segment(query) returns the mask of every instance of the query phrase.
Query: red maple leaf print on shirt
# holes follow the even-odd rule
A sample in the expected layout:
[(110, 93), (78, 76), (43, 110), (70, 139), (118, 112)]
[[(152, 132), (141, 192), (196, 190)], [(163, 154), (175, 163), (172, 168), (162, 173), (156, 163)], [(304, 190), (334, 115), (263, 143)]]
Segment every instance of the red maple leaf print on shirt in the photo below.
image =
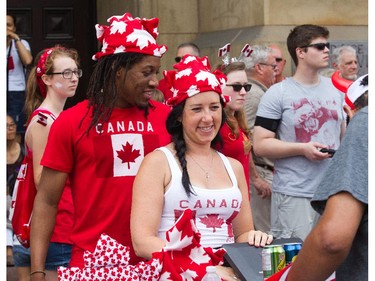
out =
[(123, 144), (122, 147), (124, 149), (116, 151), (117, 153), (117, 157), (121, 159), (122, 161), (122, 163), (128, 163), (128, 169), (130, 169), (130, 162), (136, 163), (135, 162), (135, 160), (141, 155), (139, 149), (134, 149), (133, 151), (133, 146), (127, 142), (125, 146)]
[(205, 224), (207, 228), (213, 228), (213, 232), (216, 232), (216, 228), (221, 228), (221, 227), (224, 223), (224, 221), (221, 217), (220, 219), (218, 214), (210, 214), (200, 219), (201, 223)]

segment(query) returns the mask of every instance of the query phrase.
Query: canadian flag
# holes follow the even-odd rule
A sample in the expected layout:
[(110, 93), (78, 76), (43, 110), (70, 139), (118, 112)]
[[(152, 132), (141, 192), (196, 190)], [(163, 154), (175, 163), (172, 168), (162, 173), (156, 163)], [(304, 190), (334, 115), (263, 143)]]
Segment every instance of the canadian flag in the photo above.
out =
[(98, 177), (104, 177), (102, 178), (110, 177), (135, 176), (145, 155), (159, 147), (159, 137), (155, 134), (127, 134), (118, 134), (101, 136), (97, 137), (94, 141), (95, 159), (96, 173)]
[(219, 57), (225, 56), (226, 54), (230, 52), (230, 43), (227, 44), (221, 48), (219, 49), (218, 54)]
[(250, 45), (248, 44), (246, 44), (243, 48), (241, 52), (242, 53), (244, 57), (248, 57), (252, 54), (253, 50), (252, 50)]

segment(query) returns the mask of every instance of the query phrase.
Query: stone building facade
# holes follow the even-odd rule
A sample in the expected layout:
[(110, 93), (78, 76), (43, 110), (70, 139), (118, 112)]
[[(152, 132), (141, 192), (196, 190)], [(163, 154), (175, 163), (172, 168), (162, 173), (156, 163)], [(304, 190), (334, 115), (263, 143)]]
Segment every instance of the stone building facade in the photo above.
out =
[(290, 31), (294, 26), (302, 24), (316, 24), (326, 26), (330, 31), (329, 41), (333, 44), (331, 49), (344, 44), (350, 44), (357, 49), (359, 62), (362, 73), (367, 73), (368, 59), (367, 49), (368, 41), (368, 0), (349, 0), (345, 1), (331, 0), (300, 1), (294, 0), (158, 0), (97, 0), (97, 17), (99, 23), (105, 24), (108, 17), (129, 12), (134, 16), (150, 18), (155, 17), (160, 18), (159, 29), (159, 42), (167, 45), (169, 49), (162, 61), (162, 69), (171, 69), (173, 64), (177, 46), (181, 43), (191, 41), (197, 44), (201, 49), (203, 55), (207, 55), (213, 65), (219, 62), (217, 52), (219, 48), (230, 42), (232, 56), (237, 56), (242, 48), (246, 43), (253, 44), (262, 44), (275, 43), (280, 45), (287, 62), (285, 69), (285, 76), (293, 73), (294, 67), (286, 47), (286, 39)]

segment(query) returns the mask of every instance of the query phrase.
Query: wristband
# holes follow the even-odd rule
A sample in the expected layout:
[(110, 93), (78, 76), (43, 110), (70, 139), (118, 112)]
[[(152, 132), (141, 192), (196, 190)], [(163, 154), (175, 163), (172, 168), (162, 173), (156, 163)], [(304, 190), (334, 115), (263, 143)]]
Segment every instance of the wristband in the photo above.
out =
[(30, 276), (34, 275), (32, 274), (41, 273), (45, 276), (46, 276), (46, 272), (41, 270), (37, 270), (30, 273)]

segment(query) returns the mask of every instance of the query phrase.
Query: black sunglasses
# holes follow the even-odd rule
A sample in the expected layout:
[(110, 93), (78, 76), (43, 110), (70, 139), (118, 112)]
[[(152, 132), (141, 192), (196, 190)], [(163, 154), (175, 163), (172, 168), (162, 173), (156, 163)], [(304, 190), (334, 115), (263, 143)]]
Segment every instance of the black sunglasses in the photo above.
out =
[(313, 47), (321, 51), (325, 50), (326, 46), (329, 50), (330, 46), (330, 43), (326, 42), (328, 43), (318, 43), (306, 45), (300, 47), (300, 48)]
[(177, 57), (179, 56), (175, 57), (175, 62), (178, 63), (182, 60), (182, 57)]
[(232, 86), (234, 91), (236, 92), (240, 92), (243, 86), (243, 88), (244, 88), (246, 92), (250, 91), (250, 90), (252, 86), (252, 84), (243, 84), (245, 85), (237, 84), (228, 84), (225, 86)]

